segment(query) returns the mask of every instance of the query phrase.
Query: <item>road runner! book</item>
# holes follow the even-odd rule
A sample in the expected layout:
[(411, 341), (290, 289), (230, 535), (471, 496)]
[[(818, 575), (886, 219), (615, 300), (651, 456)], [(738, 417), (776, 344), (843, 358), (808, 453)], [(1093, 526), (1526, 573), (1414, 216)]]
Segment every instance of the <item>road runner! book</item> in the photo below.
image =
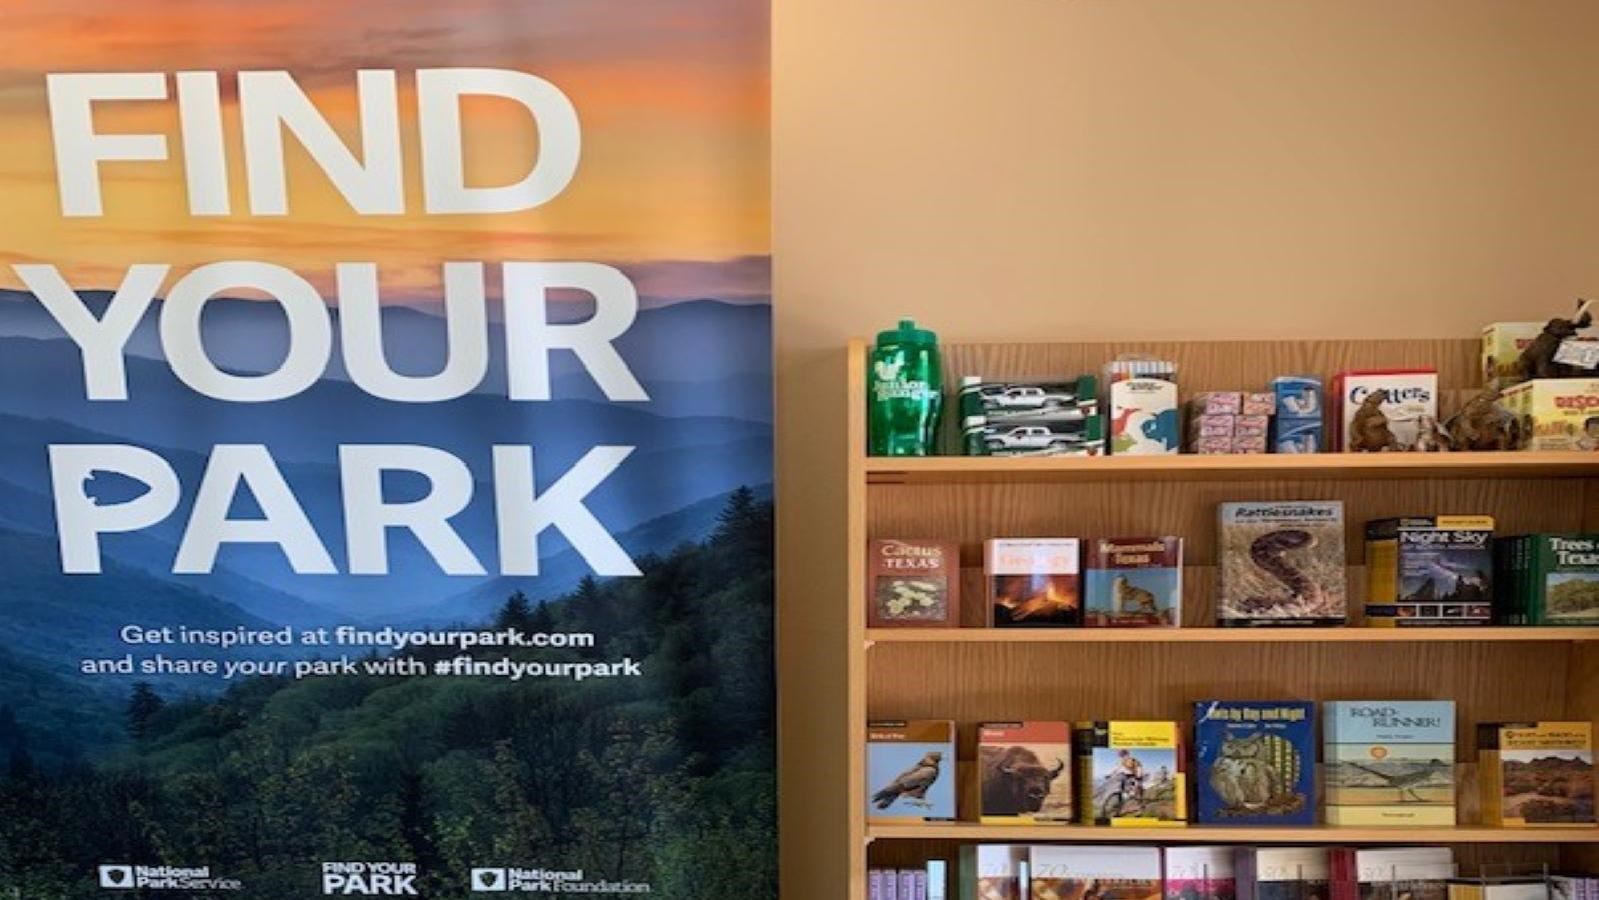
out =
[(1456, 824), (1455, 773), (1455, 709), (1453, 701), (1332, 701), (1323, 704), (1325, 787), (1325, 824), (1344, 826), (1451, 826)]

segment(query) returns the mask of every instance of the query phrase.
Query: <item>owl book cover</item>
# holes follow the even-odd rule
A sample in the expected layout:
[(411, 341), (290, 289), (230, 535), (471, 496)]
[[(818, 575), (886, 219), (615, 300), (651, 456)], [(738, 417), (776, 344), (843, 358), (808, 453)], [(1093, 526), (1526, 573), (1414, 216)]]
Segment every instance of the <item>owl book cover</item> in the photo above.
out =
[(870, 821), (883, 824), (956, 819), (956, 751), (954, 722), (947, 720), (869, 721), (867, 729), (867, 814)]
[(1103, 538), (1089, 542), (1086, 553), (1084, 625), (1092, 627), (1124, 627), (1177, 626), (1181, 624), (1183, 545), (1181, 537), (1142, 537), (1138, 538)]
[(1295, 502), (1233, 502), (1220, 504), (1217, 548), (1220, 583), (1217, 620), (1221, 626), (1341, 626), (1347, 622), (1347, 608), (1344, 510), (1341, 501), (1303, 501)]
[(1455, 735), (1455, 704), (1451, 701), (1379, 700), (1371, 701), (1332, 701), (1323, 704), (1325, 824), (1339, 826), (1451, 826), (1456, 824)]
[(1295, 701), (1244, 702), (1203, 701), (1194, 704), (1194, 731), (1197, 822), (1209, 825), (1287, 826), (1315, 824), (1315, 774), (1314, 703)]

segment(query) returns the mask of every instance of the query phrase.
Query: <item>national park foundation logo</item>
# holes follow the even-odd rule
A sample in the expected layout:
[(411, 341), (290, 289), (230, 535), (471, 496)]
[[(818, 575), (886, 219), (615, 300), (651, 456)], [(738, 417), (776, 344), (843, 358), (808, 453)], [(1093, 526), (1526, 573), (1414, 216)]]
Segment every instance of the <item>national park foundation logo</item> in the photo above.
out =
[(541, 868), (489, 867), (471, 869), (470, 886), (473, 893), (529, 892), (544, 893), (577, 893), (614, 895), (625, 894), (647, 895), (653, 892), (653, 886), (646, 883), (589, 879), (583, 870), (553, 870)]

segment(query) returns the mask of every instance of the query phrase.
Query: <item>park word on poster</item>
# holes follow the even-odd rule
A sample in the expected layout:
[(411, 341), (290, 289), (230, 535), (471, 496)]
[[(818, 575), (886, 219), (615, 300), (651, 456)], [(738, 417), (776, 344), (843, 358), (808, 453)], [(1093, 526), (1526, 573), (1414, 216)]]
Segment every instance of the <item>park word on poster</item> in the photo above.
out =
[(0, 75), (0, 777), (0, 898), (19, 900), (413, 898), (460, 900), (506, 895), (741, 900), (776, 898), (767, 0), (459, 0), (240, 0), (70, 0), (5, 17), (8, 55)]

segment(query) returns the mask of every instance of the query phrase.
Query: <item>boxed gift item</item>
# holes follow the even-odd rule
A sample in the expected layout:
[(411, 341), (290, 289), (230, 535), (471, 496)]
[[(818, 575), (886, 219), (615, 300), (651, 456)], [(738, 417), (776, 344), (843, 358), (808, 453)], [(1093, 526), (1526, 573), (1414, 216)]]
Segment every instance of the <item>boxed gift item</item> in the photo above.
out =
[(1591, 451), (1599, 448), (1599, 378), (1569, 378), (1526, 381), (1508, 388), (1501, 396), (1500, 405), (1515, 418), (1518, 449)]

